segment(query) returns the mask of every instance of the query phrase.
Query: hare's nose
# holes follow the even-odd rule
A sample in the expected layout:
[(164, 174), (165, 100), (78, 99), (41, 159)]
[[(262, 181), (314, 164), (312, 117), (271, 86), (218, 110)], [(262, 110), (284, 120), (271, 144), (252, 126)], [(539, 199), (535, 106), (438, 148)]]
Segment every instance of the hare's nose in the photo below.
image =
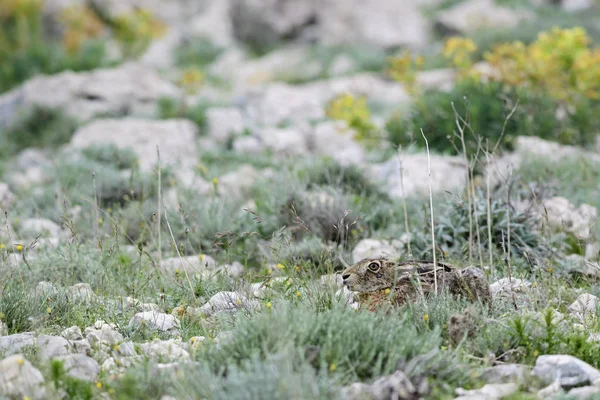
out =
[(346, 274), (342, 276), (343, 280), (347, 280), (350, 276), (350, 274)]

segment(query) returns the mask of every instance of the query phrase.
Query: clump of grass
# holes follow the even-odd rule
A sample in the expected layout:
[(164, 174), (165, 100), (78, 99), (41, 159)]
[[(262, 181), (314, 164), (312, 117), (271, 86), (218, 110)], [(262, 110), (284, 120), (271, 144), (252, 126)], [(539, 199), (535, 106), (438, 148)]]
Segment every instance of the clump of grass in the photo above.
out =
[(171, 98), (162, 98), (159, 102), (159, 118), (163, 119), (178, 118), (185, 118), (195, 123), (198, 128), (200, 133), (206, 132), (206, 112), (207, 106), (203, 104), (198, 104), (191, 107), (184, 106), (181, 102)]
[(23, 114), (12, 126), (0, 131), (0, 142), (1, 148), (0, 153), (2, 158), (7, 158), (22, 150), (30, 147), (41, 148), (56, 148), (61, 145), (67, 143), (71, 138), (77, 127), (77, 122), (65, 115), (61, 111), (42, 107), (36, 107)]
[[(501, 195), (502, 189), (491, 195), (492, 201), (490, 206), (492, 238), (488, 238), (487, 219), (488, 205), (484, 193), (478, 188), (471, 209), (464, 199), (451, 199), (444, 204), (435, 215), (435, 239), (437, 250), (442, 256), (461, 259), (468, 251), (469, 235), (474, 233), (476, 229), (469, 229), (469, 223), (478, 222), (481, 239), (481, 250), (486, 252), (490, 251), (502, 253), (507, 245), (507, 229), (511, 229), (511, 254), (516, 257), (524, 257), (528, 259), (543, 259), (549, 256), (538, 225), (538, 219), (533, 215), (522, 212), (512, 207), (507, 207), (505, 197)], [(420, 257), (425, 257), (431, 253), (430, 225), (422, 224), (425, 228), (422, 232), (418, 232), (412, 237), (411, 246), (413, 252)], [(494, 246), (490, 250), (490, 242)]]

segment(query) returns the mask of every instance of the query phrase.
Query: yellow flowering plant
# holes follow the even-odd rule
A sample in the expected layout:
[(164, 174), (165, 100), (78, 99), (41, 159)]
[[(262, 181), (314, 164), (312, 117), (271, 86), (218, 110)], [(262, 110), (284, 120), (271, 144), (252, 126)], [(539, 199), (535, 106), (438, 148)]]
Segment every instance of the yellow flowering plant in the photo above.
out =
[(326, 110), (326, 114), (330, 119), (345, 121), (349, 127), (356, 131), (355, 138), (360, 141), (366, 140), (372, 137), (375, 127), (371, 119), (371, 114), (368, 106), (366, 102), (366, 97), (362, 96), (356, 96), (349, 93), (345, 93), (337, 96), (330, 101)]

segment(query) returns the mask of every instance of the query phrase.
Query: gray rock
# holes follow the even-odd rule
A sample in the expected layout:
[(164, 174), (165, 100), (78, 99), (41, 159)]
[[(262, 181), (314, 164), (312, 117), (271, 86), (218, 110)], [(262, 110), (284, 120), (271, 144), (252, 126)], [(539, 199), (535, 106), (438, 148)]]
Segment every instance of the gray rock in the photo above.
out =
[(561, 6), (565, 11), (572, 12), (576, 12), (592, 8), (595, 4), (593, 0), (559, 0)]
[(547, 384), (558, 381), (561, 387), (566, 389), (574, 387), (583, 386), (600, 382), (600, 372), (587, 363), (569, 355), (545, 355), (537, 357), (535, 366), (531, 373), (542, 380)]
[[(197, 151), (196, 146), (197, 128), (192, 122), (185, 120), (149, 120), (133, 118), (123, 119), (103, 119), (97, 120), (77, 130), (70, 143), (70, 147), (80, 149), (96, 144), (113, 144), (122, 149), (132, 149), (138, 157), (140, 162), (140, 169), (145, 172), (151, 172), (155, 167), (158, 160), (157, 153), (157, 145), (160, 151), (160, 158), (162, 165), (167, 165), (175, 167), (176, 176), (180, 179), (188, 178), (188, 173), (197, 165)], [(191, 184), (184, 180), (183, 184)]]
[(33, 346), (37, 343), (33, 332), (26, 332), (24, 333), (19, 333), (0, 337), (0, 354), (9, 355), (20, 353), (24, 347)]
[[(68, 116), (83, 122), (100, 115), (128, 115), (152, 117), (156, 116), (158, 100), (164, 97), (180, 98), (181, 92), (177, 87), (161, 78), (152, 69), (133, 63), (128, 63), (113, 69), (99, 69), (88, 72), (77, 73), (69, 71), (49, 76), (38, 76), (31, 79), (18, 88), (0, 96), (0, 126), (7, 126), (13, 124), (22, 112), (33, 109), (37, 106), (61, 110)], [(3, 112), (9, 108), (12, 112)]]
[[(402, 185), (404, 189), (404, 196), (408, 197), (416, 195), (425, 196), (429, 195), (429, 179), (427, 167), (428, 161), (426, 154), (402, 154), (399, 162), (398, 157), (394, 157), (386, 162), (371, 166), (368, 170), (371, 177), (385, 185), (389, 194), (397, 199), (403, 197)], [(431, 184), (433, 193), (441, 193), (447, 191), (456, 193), (466, 187), (466, 175), (464, 161), (459, 157), (430, 155), (431, 171)], [(403, 186), (401, 182), (400, 169), (402, 167)]]
[(367, 384), (358, 382), (341, 389), (341, 398), (352, 400), (370, 399), (371, 400), (406, 399), (419, 398), (419, 390), (402, 371), (397, 371), (391, 375), (382, 377), (370, 384)]
[(44, 281), (40, 281), (36, 286), (35, 290), (34, 288), (34, 293), (38, 296), (48, 296), (56, 294), (58, 290), (54, 285), (52, 282)]
[(441, 11), (438, 16), (436, 22), (437, 27), (444, 33), (457, 34), (464, 34), (471, 33), (479, 29), (484, 28), (488, 29), (495, 28), (505, 28), (509, 29), (518, 26), (518, 24), (529, 17), (528, 13), (498, 5), (492, 0), (470, 0), (459, 3), (450, 8)]
[(252, 166), (248, 164), (245, 164), (240, 166), (237, 170), (227, 173), (219, 178), (218, 182), (217, 191), (220, 194), (232, 199), (243, 199), (248, 197), (257, 179), (262, 175), (268, 174), (270, 170), (263, 170), (261, 173)]
[(88, 283), (79, 283), (68, 287), (67, 291), (72, 301), (76, 303), (85, 303), (93, 301), (95, 299), (95, 295), (91, 287)]
[(85, 381), (92, 382), (96, 379), (100, 372), (100, 365), (93, 358), (80, 354), (73, 354), (57, 357), (56, 359), (63, 361), (66, 374), (71, 377)]
[(242, 114), (238, 108), (230, 107), (211, 107), (206, 110), (207, 131), (209, 136), (221, 143), (225, 143), (230, 137), (241, 134), (245, 127), (244, 119)]
[(306, 135), (301, 129), (295, 128), (266, 128), (259, 130), (258, 135), (257, 135), (264, 148), (271, 150), (278, 156), (300, 156), (308, 154), (309, 150)]
[(327, 44), (360, 44), (382, 48), (393, 48), (400, 47), (419, 48), (428, 44), (430, 37), (430, 23), (423, 14), (421, 8), (426, 1), (396, 0), (384, 0), (363, 2), (359, 0), (333, 0), (319, 3), (317, 20), (318, 24), (316, 35), (321, 42)]
[(96, 321), (95, 326), (86, 328), (85, 331), (86, 340), (90, 343), (91, 346), (95, 346), (104, 343), (110, 345), (114, 345), (119, 343), (124, 340), (123, 336), (117, 331), (115, 326), (107, 324), (103, 321)]
[(316, 0), (298, 1), (272, 0), (238, 0), (232, 2), (230, 14), (235, 37), (239, 40), (265, 46), (275, 44), (281, 39), (296, 35), (305, 27), (313, 22), (316, 16), (317, 4)]
[(460, 396), (454, 399), (456, 400), (460, 399), (463, 400), (473, 400), (477, 399), (484, 400), (494, 400), (509, 396), (518, 390), (518, 385), (515, 383), (500, 383), (498, 384), (487, 384), (478, 389), (468, 390), (461, 388), (456, 389), (456, 394)]
[(365, 163), (366, 155), (364, 148), (354, 140), (355, 133), (353, 129), (348, 128), (346, 124), (342, 121), (325, 121), (316, 125), (310, 133), (309, 138), (309, 146), (315, 154), (322, 156), (329, 156), (344, 166)]
[(184, 348), (180, 338), (179, 340), (170, 339), (165, 341), (159, 340), (153, 340), (155, 341), (140, 344), (140, 348), (143, 354), (159, 362), (174, 362), (190, 360), (190, 355)]
[(223, 274), (232, 277), (239, 277), (243, 272), (243, 265), (238, 262), (234, 262), (231, 264), (217, 265), (216, 261), (211, 257), (202, 253), (201, 255), (182, 257), (175, 257), (162, 260), (160, 266), (161, 270), (168, 274), (174, 274), (178, 273), (184, 276), (186, 269), (188, 274), (202, 276), (202, 278), (207, 279)]
[[(16, 198), (14, 194), (10, 191), (8, 184), (1, 182), (0, 183), (0, 210), (5, 211), (11, 207), (14, 202)], [(1, 122), (0, 125), (1, 127)]]
[(30, 218), (22, 221), (20, 230), (23, 235), (29, 234), (34, 236), (40, 235), (46, 237), (58, 237), (61, 233), (61, 229), (59, 225), (52, 221), (47, 219), (39, 218)]
[(543, 207), (540, 208), (540, 213), (552, 228), (560, 229), (573, 234), (582, 240), (587, 240), (592, 237), (597, 217), (597, 212), (596, 208), (587, 204), (582, 204), (577, 208), (567, 199), (563, 197), (555, 197), (544, 201)]
[(93, 353), (90, 343), (87, 340), (83, 339), (85, 340), (75, 340), (71, 341), (71, 345), (73, 346), (74, 353), (88, 356), (92, 357)]
[(202, 38), (207, 39), (213, 44), (220, 47), (229, 47), (234, 44), (233, 26), (230, 17), (231, 0), (220, 0), (218, 1), (211, 1), (203, 13), (193, 17), (190, 21), (186, 30), (187, 34), (195, 38)]
[(67, 355), (73, 353), (73, 347), (69, 341), (62, 337), (58, 336), (41, 335), (37, 337), (36, 342), (38, 349), (37, 356), (42, 360), (49, 360), (61, 356)]
[(46, 396), (46, 391), (44, 387), (44, 378), (40, 371), (33, 366), (22, 354), (15, 354), (0, 361), (0, 396), (6, 396), (10, 398), (23, 398), (28, 397), (34, 399), (44, 399)]
[(83, 339), (83, 335), (81, 329), (77, 326), (73, 326), (71, 327), (66, 329), (61, 332), (61, 336), (66, 339), (70, 341), (76, 341), (81, 340)]
[(587, 321), (596, 317), (597, 310), (598, 304), (598, 299), (596, 296), (586, 293), (582, 293), (584, 294), (579, 295), (575, 301), (568, 307), (568, 312), (576, 318), (583, 322)]
[(513, 382), (517, 383), (522, 382), (525, 376), (529, 373), (529, 369), (527, 366), (519, 364), (502, 364), (487, 368), (483, 372), (481, 377), (486, 383), (491, 384), (508, 383)]
[(173, 336), (180, 334), (179, 327), (180, 329), (180, 323), (178, 319), (171, 315), (155, 311), (151, 311), (147, 312), (136, 313), (130, 320), (129, 326), (135, 329), (148, 329), (166, 333)]
[(354, 263), (366, 258), (378, 258), (383, 257), (395, 259), (401, 255), (404, 243), (400, 240), (386, 241), (388, 240), (363, 239), (355, 246), (352, 252), (352, 259)]
[(207, 316), (211, 316), (219, 313), (226, 312), (230, 313), (232, 312), (236, 312), (241, 309), (250, 310), (258, 309), (259, 305), (257, 301), (249, 300), (241, 294), (236, 292), (219, 292), (210, 298), (210, 300), (200, 308), (200, 312)]
[(254, 88), (246, 93), (245, 108), (247, 115), (255, 121), (258, 126), (276, 126), (285, 122), (295, 125), (301, 125), (312, 120), (320, 120), (326, 117), (325, 110), (329, 101), (340, 94), (366, 95), (370, 102), (395, 109), (402, 104), (408, 104), (411, 99), (401, 84), (384, 80), (375, 74), (367, 73), (359, 74), (317, 81), (295, 86), (281, 83), (272, 83), (259, 88)]
[(568, 391), (567, 395), (571, 398), (585, 400), (591, 400), (598, 397), (600, 394), (600, 386), (586, 386), (582, 387), (574, 388)]

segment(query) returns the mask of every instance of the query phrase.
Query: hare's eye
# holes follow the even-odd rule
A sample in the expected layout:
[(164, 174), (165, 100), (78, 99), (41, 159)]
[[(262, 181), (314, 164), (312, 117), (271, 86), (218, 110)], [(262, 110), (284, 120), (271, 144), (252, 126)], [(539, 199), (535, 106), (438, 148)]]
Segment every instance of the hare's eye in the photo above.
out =
[(381, 265), (377, 262), (373, 262), (368, 265), (368, 269), (373, 272), (376, 272), (380, 269)]

